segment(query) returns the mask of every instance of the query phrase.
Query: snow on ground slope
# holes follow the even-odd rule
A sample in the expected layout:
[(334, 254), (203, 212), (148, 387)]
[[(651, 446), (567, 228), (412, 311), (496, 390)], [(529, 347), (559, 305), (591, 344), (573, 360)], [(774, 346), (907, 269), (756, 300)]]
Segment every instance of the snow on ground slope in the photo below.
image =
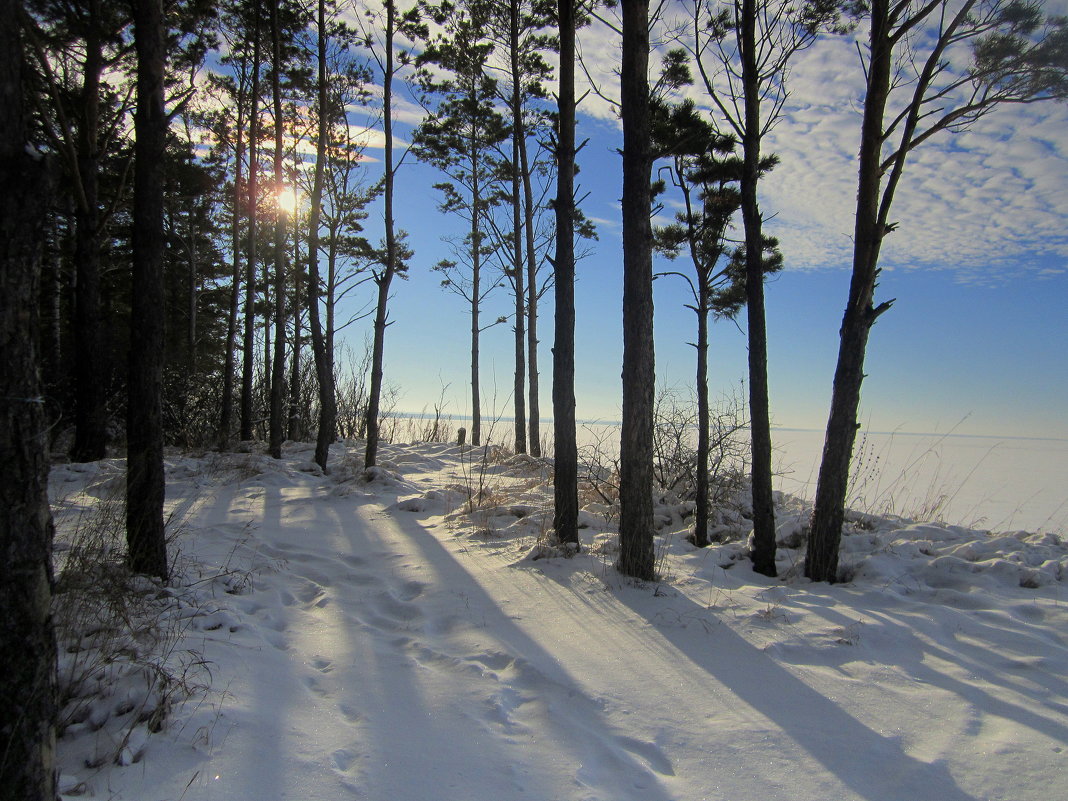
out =
[[(615, 532), (611, 509), (591, 502), (583, 513), (583, 553), (568, 559), (538, 545), (551, 521), (551, 488), (545, 463), (437, 444), (384, 446), (381, 466), (366, 480), (358, 469), (359, 449), (334, 446), (330, 476), (320, 475), (306, 446), (292, 445), (280, 463), (258, 454), (174, 456), (168, 460), (168, 503), (183, 532), (174, 545), (183, 579), (199, 600), (181, 645), (209, 663), (211, 691), (178, 709), (161, 733), (137, 739), (122, 766), (85, 767), (82, 753), (88, 733), (61, 742), (64, 796), (157, 801), (196, 800), (549, 801), (698, 801), (863, 799), (867, 801), (1021, 801), (1060, 798), (1068, 784), (1068, 548), (1055, 534), (992, 534), (947, 526), (855, 516), (842, 548), (849, 581), (829, 587), (799, 578), (800, 549), (780, 547), (781, 581), (752, 573), (740, 541), (698, 550), (687, 544), (679, 506), (660, 507), (659, 583), (631, 582), (613, 571)], [(785, 496), (779, 509), (780, 540), (796, 547), (806, 508)], [(82, 465), (54, 469), (52, 486), (91, 487), (108, 483)]]

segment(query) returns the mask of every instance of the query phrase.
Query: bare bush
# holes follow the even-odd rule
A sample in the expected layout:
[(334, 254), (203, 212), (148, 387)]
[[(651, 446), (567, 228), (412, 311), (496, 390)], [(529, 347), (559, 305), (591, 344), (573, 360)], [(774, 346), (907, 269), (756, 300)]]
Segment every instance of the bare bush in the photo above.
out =
[(182, 636), (200, 610), (189, 591), (130, 573), (125, 566), (125, 519), (122, 494), (118, 490), (96, 501), (84, 495), (76, 502), (56, 503), (56, 586), (52, 604), (58, 643), (59, 738), (78, 750), (82, 763), (92, 768), (114, 763), (127, 765), (139, 761), (149, 734), (160, 731), (174, 707), (207, 686), (207, 665), (199, 653), (182, 647)]

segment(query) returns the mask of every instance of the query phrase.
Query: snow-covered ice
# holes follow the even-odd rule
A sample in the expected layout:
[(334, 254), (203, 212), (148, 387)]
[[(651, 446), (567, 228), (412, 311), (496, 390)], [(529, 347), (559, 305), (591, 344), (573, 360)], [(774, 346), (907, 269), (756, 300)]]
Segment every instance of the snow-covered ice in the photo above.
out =
[[(280, 462), (257, 454), (168, 455), (168, 505), (179, 533), (172, 545), (182, 586), (157, 596), (175, 599), (173, 616), (189, 621), (173, 658), (194, 654), (206, 663), (205, 686), (172, 712), (159, 733), (135, 726), (116, 762), (87, 767), (87, 754), (110, 729), (91, 715), (59, 743), (64, 797), (163, 800), (582, 801), (850, 801), (1043, 801), (1063, 797), (1068, 778), (1068, 547), (1057, 533), (988, 532), (921, 521), (852, 514), (843, 546), (844, 584), (812, 584), (799, 576), (799, 535), (808, 511), (802, 500), (779, 497), (780, 580), (754, 574), (745, 558), (743, 537), (699, 551), (686, 543), (685, 505), (665, 504), (658, 511), (659, 583), (634, 582), (614, 572), (615, 522), (610, 509), (586, 497), (582, 552), (568, 559), (540, 545), (551, 522), (550, 468), (541, 461), (437, 444), (386, 445), (378, 469), (364, 477), (358, 445), (335, 445), (326, 477), (312, 463), (311, 447), (293, 444)], [(91, 503), (114, 485), (121, 462), (55, 467), (52, 494)], [(123, 707), (114, 696), (103, 703), (115, 718)]]

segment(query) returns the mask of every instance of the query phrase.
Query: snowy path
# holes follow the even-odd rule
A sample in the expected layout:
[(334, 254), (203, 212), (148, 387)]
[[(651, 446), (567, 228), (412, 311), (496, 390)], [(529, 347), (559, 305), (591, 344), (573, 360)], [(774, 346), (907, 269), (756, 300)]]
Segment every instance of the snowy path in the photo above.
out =
[[(375, 801), (551, 801), (698, 801), (861, 799), (868, 801), (968, 801), (1056, 797), (1067, 776), (1068, 712), (1065, 661), (1016, 659), (1020, 678), (996, 675), (991, 666), (1012, 656), (984, 653), (992, 642), (1015, 649), (1000, 610), (990, 609), (988, 626), (968, 610), (931, 620), (927, 603), (855, 588), (796, 588), (765, 581), (737, 566), (728, 574), (698, 553), (661, 587), (625, 582), (597, 555), (533, 561), (526, 557), (533, 540), (465, 529), (445, 486), (459, 477), (443, 446), (385, 450), (397, 471), (367, 485), (288, 469), (175, 495), (174, 502), (215, 560), (251, 568), (231, 575), (218, 612), (197, 623), (221, 698), (221, 713), (203, 708), (190, 717), (196, 748), (168, 757), (155, 745), (138, 769), (110, 777), (117, 799), (371, 799)], [(1044, 628), (1017, 644), (1023, 652), (1042, 636), (1059, 655), (1068, 652), (1064, 639)], [(1064, 608), (1036, 606), (1034, 614), (1066, 620)], [(514, 523), (535, 534), (539, 520), (532, 514)], [(1027, 775), (1028, 791), (1017, 792), (1020, 775)]]

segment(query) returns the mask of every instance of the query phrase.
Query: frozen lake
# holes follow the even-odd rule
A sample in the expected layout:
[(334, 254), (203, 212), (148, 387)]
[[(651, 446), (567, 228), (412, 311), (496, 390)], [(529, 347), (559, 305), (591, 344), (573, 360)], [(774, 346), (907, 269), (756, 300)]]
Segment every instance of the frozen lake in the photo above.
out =
[[(972, 528), (996, 530), (1022, 530), (1068, 534), (1068, 440), (934, 434), (860, 432), (857, 442), (849, 507), (875, 514), (893, 514), (905, 517), (931, 519)], [(811, 500), (814, 494), (824, 435), (823, 430), (773, 429), (775, 489)], [(580, 422), (578, 428), (579, 448), (597, 443), (607, 458), (618, 452), (618, 423)], [(509, 443), (512, 423), (505, 417), (483, 425), (492, 441)], [(546, 449), (551, 449), (552, 420), (542, 421)], [(450, 417), (446, 420), (451, 428), (467, 424), (465, 417)]]
[[(948, 523), (983, 529), (1045, 531), (1068, 534), (1068, 440), (861, 432), (854, 458), (849, 507), (875, 514), (891, 514), (916, 518), (933, 518)], [(825, 432), (813, 430), (775, 429), (773, 434), (775, 489), (811, 500), (814, 493)], [(607, 438), (615, 424), (579, 424), (579, 445), (603, 438), (618, 448), (618, 438)]]
[[(911, 517), (925, 517), (924, 511), (936, 510), (934, 516), (948, 523), (995, 530), (1019, 529), (1068, 533), (1068, 440), (1056, 440), (894, 433), (865, 433), (858, 441), (854, 462), (850, 506), (874, 513), (888, 513)], [(780, 430), (773, 431), (777, 488), (808, 499), (813, 498), (824, 435), (822, 431)]]

